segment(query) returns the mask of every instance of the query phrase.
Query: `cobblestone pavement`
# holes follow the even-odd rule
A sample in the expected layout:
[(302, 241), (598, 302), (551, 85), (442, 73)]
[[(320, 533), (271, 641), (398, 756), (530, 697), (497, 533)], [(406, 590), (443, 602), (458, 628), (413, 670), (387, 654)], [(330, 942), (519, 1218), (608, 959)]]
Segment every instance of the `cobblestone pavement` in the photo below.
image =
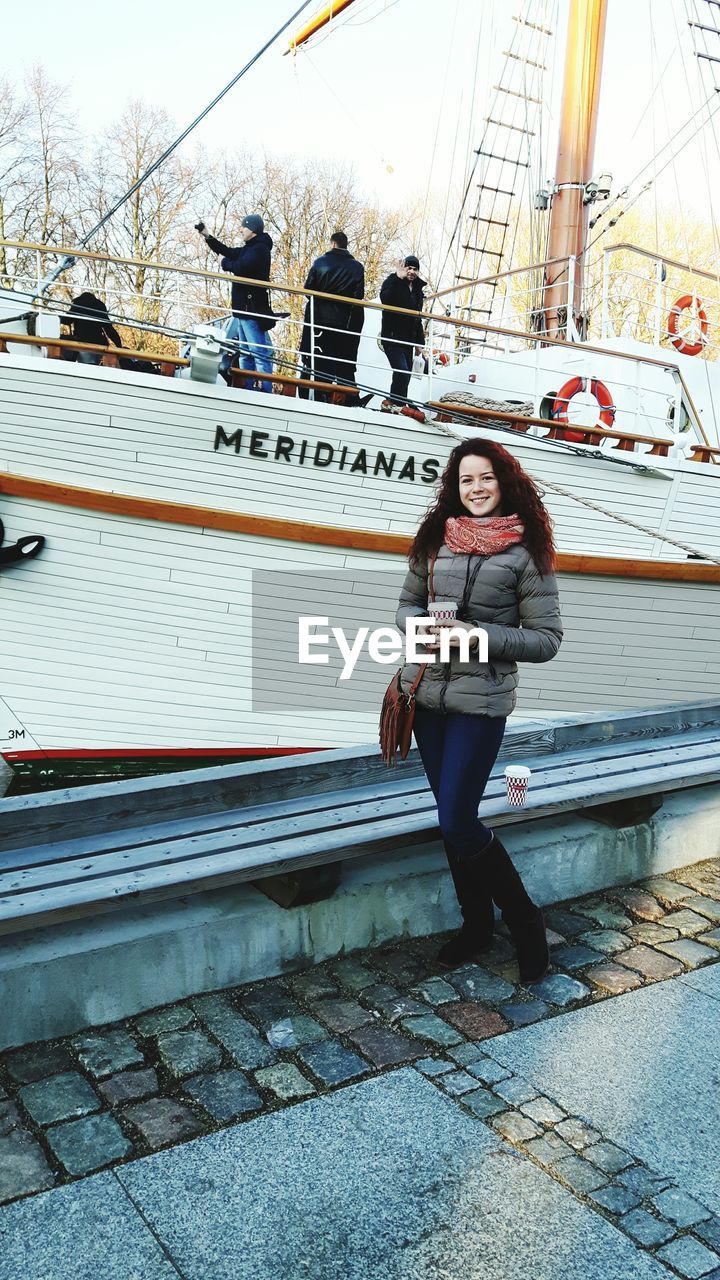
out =
[(553, 969), (543, 981), (528, 988), (520, 985), (511, 945), (501, 926), (483, 961), (449, 972), (438, 969), (433, 957), (445, 936), (419, 939), (358, 953), (278, 978), (192, 998), (109, 1026), (10, 1051), (0, 1056), (0, 1203), (7, 1203), (216, 1130), (408, 1064), (481, 1120), (677, 1275), (720, 1280), (720, 1220), (659, 1170), (650, 1168), (492, 1058), (492, 1040), (496, 1035), (715, 963), (720, 955), (720, 858), (628, 887), (610, 890), (546, 909)]

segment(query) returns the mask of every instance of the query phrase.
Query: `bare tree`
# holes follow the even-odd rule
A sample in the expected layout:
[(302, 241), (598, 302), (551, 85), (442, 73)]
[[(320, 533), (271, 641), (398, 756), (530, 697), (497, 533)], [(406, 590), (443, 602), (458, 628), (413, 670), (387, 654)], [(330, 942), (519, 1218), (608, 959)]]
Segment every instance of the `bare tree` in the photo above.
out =
[[(22, 185), (23, 148), (22, 139), (27, 125), (29, 110), (27, 101), (19, 98), (17, 92), (6, 79), (0, 82), (0, 240), (18, 238), (16, 221), (18, 190)], [(0, 277), (5, 284), (10, 284), (8, 254), (4, 246), (0, 245)]]
[[(112, 312), (125, 314), (140, 322), (164, 325), (177, 293), (170, 275), (149, 264), (176, 259), (181, 243), (186, 204), (191, 201), (201, 178), (197, 163), (175, 154), (150, 176), (110, 220), (91, 247), (112, 256), (137, 260), (137, 265), (101, 264), (91, 273), (94, 284), (111, 295), (107, 300)], [(91, 178), (84, 184), (90, 196), (82, 220), (95, 222), (116, 203), (155, 162), (173, 139), (176, 130), (167, 113), (137, 100), (130, 103), (118, 121), (97, 144)]]
[(38, 66), (32, 70), (27, 80), (28, 101), (31, 129), (30, 167), (32, 174), (32, 231), (39, 242), (63, 241), (67, 229), (73, 228), (75, 219), (71, 196), (78, 171), (78, 135), (67, 108), (68, 92), (66, 87), (49, 81), (43, 68)]

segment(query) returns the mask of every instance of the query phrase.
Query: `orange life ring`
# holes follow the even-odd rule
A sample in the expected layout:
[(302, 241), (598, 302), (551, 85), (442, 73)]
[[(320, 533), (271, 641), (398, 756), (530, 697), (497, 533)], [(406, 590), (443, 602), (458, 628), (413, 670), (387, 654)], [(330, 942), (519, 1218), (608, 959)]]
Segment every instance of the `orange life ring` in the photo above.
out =
[[(595, 378), (586, 379), (576, 375), (563, 385), (555, 397), (551, 411), (551, 420), (564, 424), (569, 424), (568, 409), (570, 400), (579, 393), (588, 390), (596, 399), (601, 407), (597, 426), (612, 427), (615, 419), (616, 409), (609, 391), (601, 381)], [(592, 428), (577, 428), (556, 433), (559, 438), (574, 442), (585, 442), (588, 433)]]
[[(706, 344), (709, 325), (706, 313), (703, 308), (701, 300), (693, 295), (684, 295), (676, 301), (669, 313), (667, 326), (672, 346), (681, 353), (692, 356), (700, 354)], [(678, 333), (679, 316), (683, 310), (696, 307), (696, 314), (700, 324), (700, 336), (697, 342), (689, 342)]]

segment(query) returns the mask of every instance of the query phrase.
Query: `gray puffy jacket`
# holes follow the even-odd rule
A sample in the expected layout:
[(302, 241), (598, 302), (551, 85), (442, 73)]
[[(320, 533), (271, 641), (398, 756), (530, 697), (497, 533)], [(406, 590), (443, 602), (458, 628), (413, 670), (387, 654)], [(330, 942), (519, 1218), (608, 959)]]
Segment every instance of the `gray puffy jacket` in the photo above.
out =
[[(469, 597), (466, 620), (484, 628), (488, 635), (488, 663), (481, 663), (471, 650), (469, 662), (463, 662), (455, 651), (449, 664), (430, 663), (417, 691), (417, 704), (437, 713), (460, 713), (505, 717), (513, 711), (517, 698), (517, 661), (547, 662), (557, 654), (563, 635), (559, 606), (557, 582), (554, 574), (541, 575), (525, 545), (517, 544), (497, 554), (483, 558)], [(468, 574), (477, 562), (478, 556), (454, 553), (444, 544), (440, 549), (433, 573), (435, 598), (461, 602)], [(408, 570), (400, 597), (395, 623), (404, 632), (408, 617), (426, 615), (428, 599), (427, 565)], [(417, 664), (405, 664), (400, 681), (407, 692), (419, 669)]]

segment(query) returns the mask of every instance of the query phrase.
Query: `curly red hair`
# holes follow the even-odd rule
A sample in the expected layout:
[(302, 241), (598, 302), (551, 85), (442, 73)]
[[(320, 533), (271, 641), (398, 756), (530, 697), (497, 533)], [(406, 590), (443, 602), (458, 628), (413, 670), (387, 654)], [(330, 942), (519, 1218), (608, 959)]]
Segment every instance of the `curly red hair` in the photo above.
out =
[(501, 515), (518, 514), (526, 527), (523, 541), (541, 574), (549, 573), (556, 567), (556, 558), (552, 521), (544, 506), (537, 486), (513, 455), (500, 444), (478, 437), (463, 441), (452, 452), (441, 477), (437, 499), (422, 521), (410, 549), (409, 557), (412, 564), (428, 559), (443, 544), (446, 518), (468, 514), (459, 497), (459, 476), (461, 460), (470, 455), (486, 458), (491, 463), (501, 491)]

